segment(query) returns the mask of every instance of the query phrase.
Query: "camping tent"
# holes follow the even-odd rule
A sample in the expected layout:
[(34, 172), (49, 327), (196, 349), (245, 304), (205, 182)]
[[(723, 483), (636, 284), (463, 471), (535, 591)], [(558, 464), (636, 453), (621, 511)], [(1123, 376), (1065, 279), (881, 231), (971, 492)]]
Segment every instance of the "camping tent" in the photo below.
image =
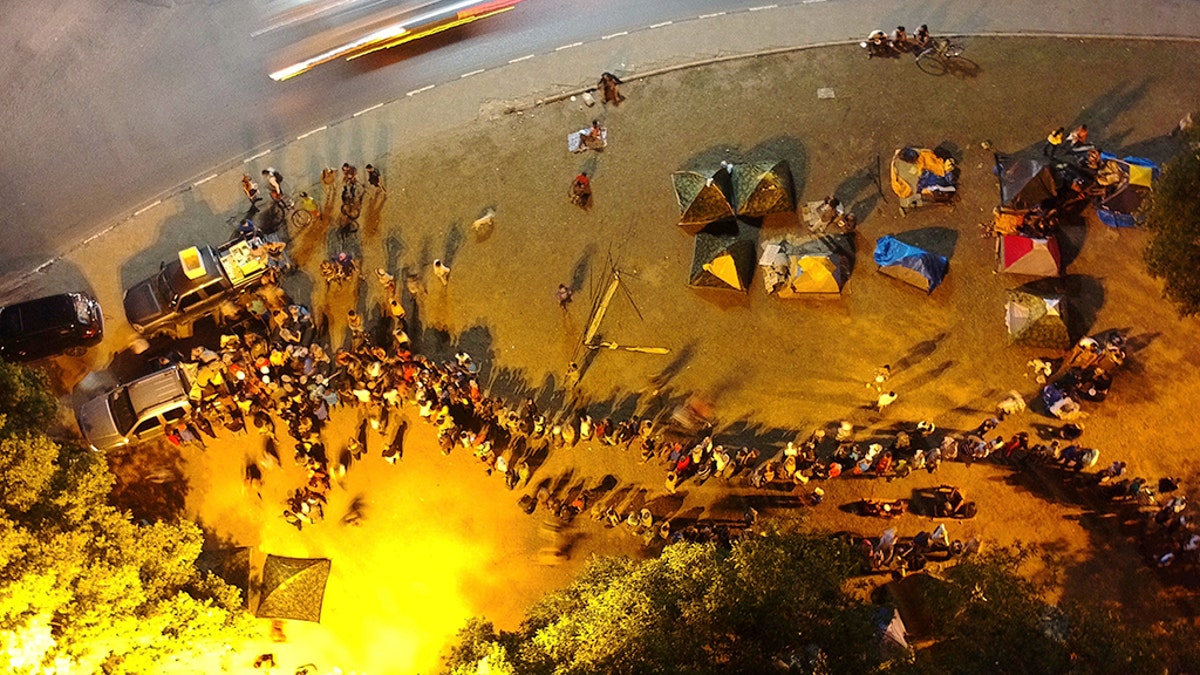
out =
[(879, 238), (874, 254), (874, 260), (879, 266), (879, 271), (931, 293), (943, 280), (948, 270), (948, 261), (945, 257), (902, 242), (890, 235)]
[(1005, 320), (1010, 342), (1047, 348), (1064, 349), (1072, 345), (1066, 321), (1066, 305), (1063, 296), (1037, 294), (1019, 290), (1008, 290), (1007, 296)]
[(779, 161), (742, 164), (735, 164), (732, 168), (732, 179), (736, 212), (739, 216), (760, 217), (775, 213), (790, 213), (796, 210), (792, 175), (788, 164), (784, 159)]
[(1111, 227), (1132, 227), (1138, 224), (1138, 211), (1144, 199), (1150, 192), (1153, 180), (1157, 177), (1159, 167), (1149, 160), (1136, 157), (1126, 157), (1120, 160), (1103, 152), (1101, 156), (1104, 163), (1097, 175), (1097, 181), (1105, 187), (1105, 193), (1097, 205), (1097, 215), (1100, 220)]
[(280, 618), (319, 622), (326, 583), (331, 569), (331, 561), (327, 559), (292, 558), (268, 555), (263, 568), (260, 596), (256, 616), (260, 618)]
[(1056, 197), (1058, 193), (1058, 181), (1047, 158), (1037, 157), (1020, 158), (996, 154), (995, 159), (1000, 182), (1001, 209), (1024, 211), (1034, 208), (1046, 200)]
[(759, 264), (763, 269), (764, 283), (768, 292), (782, 298), (821, 296), (831, 297), (839, 295), (849, 276), (853, 266), (854, 248), (852, 235), (841, 234), (804, 239), (800, 238), (779, 237), (767, 240), (763, 244)]
[(733, 193), (730, 173), (723, 166), (714, 172), (677, 171), (671, 175), (681, 215), (678, 225), (692, 234), (711, 222), (733, 217), (734, 213), (730, 197)]
[(1041, 277), (1052, 277), (1061, 275), (1061, 255), (1056, 239), (1053, 235), (1040, 239), (1014, 235), (1002, 235), (997, 240), (998, 265), (1001, 272)]
[(695, 235), (694, 254), (689, 283), (691, 287), (728, 289), (747, 292), (753, 275), (758, 229), (739, 219), (729, 219), (710, 224)]
[(908, 209), (923, 206), (927, 201), (933, 203), (950, 201), (956, 193), (957, 173), (953, 159), (941, 156), (933, 150), (921, 148), (906, 147), (894, 151), (890, 169), (890, 180), (893, 191), (900, 199), (900, 206), (903, 214)]
[(196, 559), (196, 567), (202, 573), (210, 572), (230, 585), (238, 588), (241, 592), (243, 608), (248, 608), (250, 568), (250, 547), (236, 547), (232, 548), (202, 551)]

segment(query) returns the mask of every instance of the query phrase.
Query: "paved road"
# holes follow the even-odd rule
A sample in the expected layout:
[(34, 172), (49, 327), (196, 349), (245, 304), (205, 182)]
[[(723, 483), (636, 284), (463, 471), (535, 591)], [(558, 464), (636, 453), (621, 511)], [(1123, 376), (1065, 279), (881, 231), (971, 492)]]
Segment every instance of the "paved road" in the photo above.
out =
[[(250, 0), (15, 0), (0, 7), (0, 72), (6, 85), (0, 116), (0, 154), (5, 160), (0, 188), (0, 277), (24, 272), (156, 199), (254, 153), (407, 92), (458, 79), (464, 73), (499, 66), (529, 54), (558, 58), (555, 47), (612, 37), (612, 63), (579, 64), (577, 80), (568, 82), (520, 80), (510, 95), (589, 81), (598, 70), (658, 65), (723, 54), (850, 39), (873, 27), (927, 21), (936, 31), (964, 33), (1038, 31), (1084, 33), (1200, 35), (1200, 4), (1192, 0), (1095, 0), (1084, 13), (1076, 3), (1021, 0), (1001, 4), (979, 0), (929, 1), (828, 0), (528, 0), (504, 15), (405, 48), (352, 63), (334, 63), (283, 84), (265, 77), (293, 33), (284, 29), (250, 37), (269, 23), (263, 3)], [(649, 27), (669, 21), (693, 27), (661, 41)]]

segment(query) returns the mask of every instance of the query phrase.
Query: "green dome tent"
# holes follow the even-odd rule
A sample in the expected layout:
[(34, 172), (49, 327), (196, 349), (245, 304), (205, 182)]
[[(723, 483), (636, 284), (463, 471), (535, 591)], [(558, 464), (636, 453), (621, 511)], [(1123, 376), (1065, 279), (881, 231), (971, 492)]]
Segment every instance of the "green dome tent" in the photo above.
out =
[(264, 564), (260, 596), (256, 616), (260, 618), (277, 618), (319, 622), (321, 614), (326, 583), (331, 569), (331, 561), (327, 559), (316, 559), (294, 558), (268, 555)]
[(1017, 290), (1008, 290), (1007, 296), (1005, 321), (1011, 343), (1058, 349), (1067, 349), (1072, 343), (1066, 321), (1066, 304), (1063, 296), (1051, 295), (1043, 295)]
[(689, 285), (698, 288), (716, 288), (747, 293), (753, 276), (758, 233), (758, 229), (739, 219), (730, 219), (710, 224), (695, 235), (694, 253), (690, 276)]
[(764, 162), (732, 165), (732, 177), (734, 200), (737, 216), (762, 217), (775, 213), (795, 212), (796, 208), (794, 196), (793, 178), (788, 164), (784, 159), (773, 162)]
[(734, 212), (729, 196), (733, 194), (733, 190), (729, 172), (722, 166), (714, 172), (677, 171), (672, 174), (672, 180), (681, 214), (678, 225), (693, 235), (707, 224), (720, 220), (734, 217)]

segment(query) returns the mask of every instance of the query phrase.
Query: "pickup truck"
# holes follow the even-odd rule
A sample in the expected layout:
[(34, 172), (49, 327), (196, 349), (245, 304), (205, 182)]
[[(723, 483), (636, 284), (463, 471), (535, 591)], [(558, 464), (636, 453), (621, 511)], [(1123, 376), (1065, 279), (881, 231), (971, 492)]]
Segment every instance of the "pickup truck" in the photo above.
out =
[(205, 245), (181, 250), (175, 260), (162, 263), (156, 275), (134, 285), (124, 293), (124, 306), (126, 317), (136, 332), (149, 336), (167, 334), (177, 338), (191, 337), (194, 322), (204, 317), (218, 315), (223, 302), (236, 299), (241, 293), (258, 285), (271, 263), (264, 249), (267, 245), (281, 242), (275, 235), (266, 235), (247, 240), (239, 238), (216, 247)]

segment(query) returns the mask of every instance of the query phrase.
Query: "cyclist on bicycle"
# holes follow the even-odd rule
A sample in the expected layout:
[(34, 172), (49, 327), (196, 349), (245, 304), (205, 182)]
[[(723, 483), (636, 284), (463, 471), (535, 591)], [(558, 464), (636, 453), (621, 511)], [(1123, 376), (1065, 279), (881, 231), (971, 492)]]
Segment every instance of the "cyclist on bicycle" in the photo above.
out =
[(304, 211), (310, 213), (313, 221), (320, 221), (321, 216), (320, 211), (314, 199), (309, 196), (307, 192), (303, 191), (299, 193), (300, 201), (299, 207)]

